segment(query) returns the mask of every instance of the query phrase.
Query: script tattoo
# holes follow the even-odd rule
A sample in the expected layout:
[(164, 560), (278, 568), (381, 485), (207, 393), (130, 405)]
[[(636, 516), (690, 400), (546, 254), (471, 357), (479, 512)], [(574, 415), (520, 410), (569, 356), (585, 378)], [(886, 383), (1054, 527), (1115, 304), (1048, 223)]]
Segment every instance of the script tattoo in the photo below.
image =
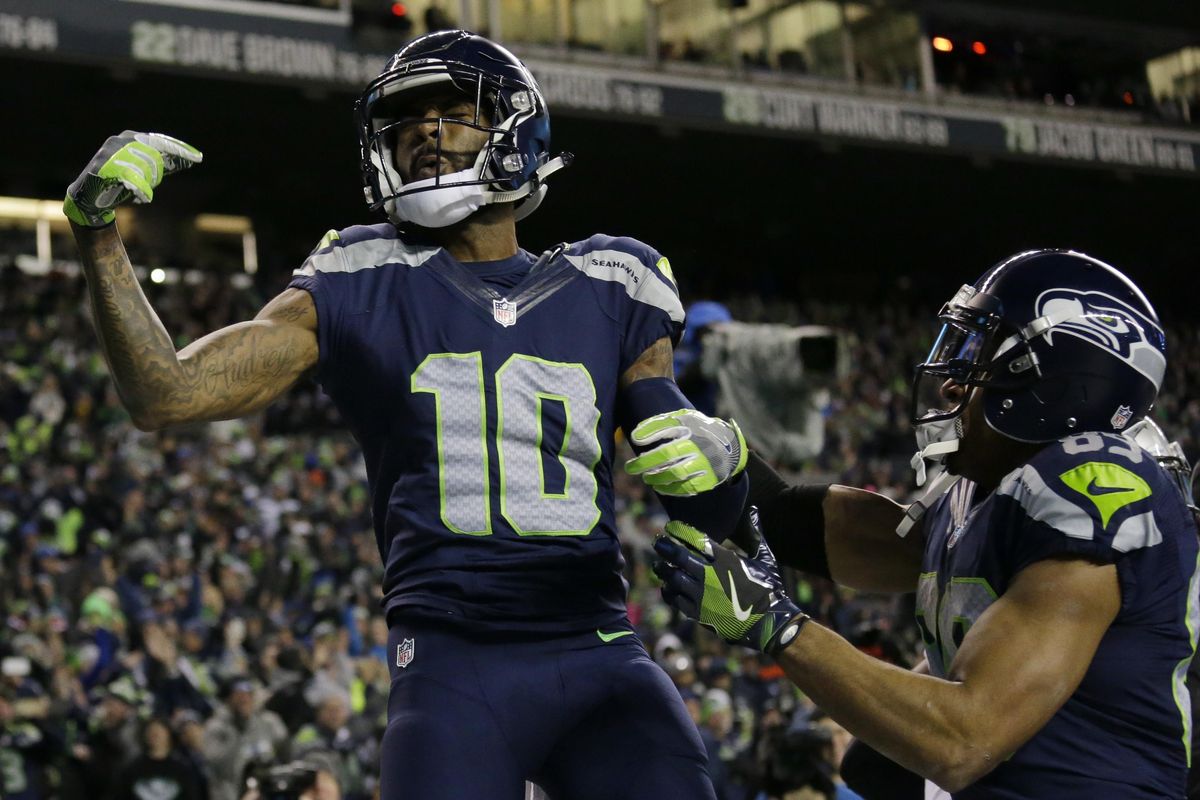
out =
[(662, 377), (673, 378), (673, 349), (669, 338), (663, 337), (646, 349), (621, 377), (620, 382), (620, 387), (625, 388), (634, 382), (645, 378)]
[(96, 328), (119, 395), (139, 428), (152, 429), (172, 424), (228, 418), (256, 411), (278, 396), (316, 363), (315, 310), (307, 293), (289, 289), (266, 306), (255, 320), (233, 325), (204, 337), (176, 354), (174, 344), (141, 289), (115, 227), (94, 230), (74, 229), (90, 292)]

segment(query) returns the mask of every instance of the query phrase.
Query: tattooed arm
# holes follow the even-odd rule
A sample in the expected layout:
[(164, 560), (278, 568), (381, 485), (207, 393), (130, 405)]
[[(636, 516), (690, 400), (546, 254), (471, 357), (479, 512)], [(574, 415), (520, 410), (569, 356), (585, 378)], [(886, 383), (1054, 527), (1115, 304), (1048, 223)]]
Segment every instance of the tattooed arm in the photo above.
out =
[(669, 338), (663, 337), (650, 345), (622, 375), (619, 382), (619, 388), (623, 391), (636, 381), (648, 378), (663, 377), (674, 380), (673, 363), (673, 348)]
[(115, 224), (98, 229), (72, 225), (84, 267), (98, 336), (120, 397), (139, 430), (155, 430), (174, 425), (239, 417), (260, 410), (290, 388), (304, 373), (317, 365), (316, 311), (309, 293), (290, 288), (269, 302), (252, 321), (238, 323), (209, 334), (178, 352), (138, 283)]

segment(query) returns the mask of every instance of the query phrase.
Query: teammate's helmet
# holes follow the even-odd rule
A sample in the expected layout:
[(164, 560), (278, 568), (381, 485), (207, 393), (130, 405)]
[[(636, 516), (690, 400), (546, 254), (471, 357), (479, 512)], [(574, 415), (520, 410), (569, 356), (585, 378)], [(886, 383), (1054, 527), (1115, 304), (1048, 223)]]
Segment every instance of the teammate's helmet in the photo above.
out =
[(1189, 506), (1195, 508), (1195, 501), (1192, 489), (1193, 470), (1179, 442), (1170, 440), (1154, 420), (1148, 416), (1140, 421), (1126, 428), (1123, 435), (1137, 443), (1143, 450), (1151, 454), (1170, 476), (1177, 486)]
[(971, 391), (953, 409), (939, 408), (938, 388), (948, 379), (966, 387), (984, 387), (983, 406), (988, 425), (1003, 435), (1027, 443), (1047, 442), (1084, 431), (1119, 432), (1143, 418), (1153, 405), (1164, 378), (1166, 341), (1155, 311), (1138, 287), (1117, 269), (1084, 254), (1062, 250), (1037, 250), (1020, 253), (994, 266), (972, 286), (964, 286), (939, 313), (944, 326), (926, 361), (916, 367), (912, 396), (913, 423), (920, 425), (957, 418), (969, 399)]
[[(361, 149), (361, 165), (367, 202), (373, 210), (383, 207), (394, 222), (411, 221), (431, 228), (459, 221), (486, 203), (516, 202), (518, 220), (532, 212), (545, 196), (544, 177), (570, 162), (570, 154), (550, 158), (550, 119), (543, 95), (529, 70), (508, 50), (476, 34), (454, 29), (425, 35), (407, 44), (390, 59), (378, 78), (369, 84), (355, 106)], [(491, 134), (472, 167), (468, 170), (405, 184), (393, 164), (393, 145), (400, 127), (418, 123), (440, 125), (465, 125)], [(397, 119), (397, 109), (426, 92), (455, 89), (475, 102), (474, 119)], [(437, 156), (441, 158), (439, 135)]]

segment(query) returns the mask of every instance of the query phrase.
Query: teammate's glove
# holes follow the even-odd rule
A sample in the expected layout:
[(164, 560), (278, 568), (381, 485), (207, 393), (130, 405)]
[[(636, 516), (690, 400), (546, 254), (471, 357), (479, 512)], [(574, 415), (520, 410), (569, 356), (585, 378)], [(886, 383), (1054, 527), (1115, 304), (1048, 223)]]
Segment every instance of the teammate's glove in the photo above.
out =
[(753, 557), (742, 557), (709, 539), (706, 535), (682, 522), (672, 521), (666, 525), (666, 534), (655, 539), (654, 550), (663, 559), (654, 563), (654, 571), (663, 582), (663, 599), (688, 616), (712, 628), (727, 641), (748, 646), (773, 656), (793, 641), (803, 624), (809, 619), (785, 593), (773, 553), (762, 539)]
[(672, 496), (691, 496), (710, 490), (738, 474), (745, 468), (748, 458), (748, 447), (737, 423), (709, 417), (693, 409), (682, 409), (650, 417), (639, 423), (630, 434), (631, 443), (639, 447), (664, 442), (626, 462), (625, 469), (629, 474), (642, 476), (645, 483), (661, 494)]
[(81, 174), (68, 188), (64, 202), (63, 212), (73, 222), (84, 227), (101, 227), (114, 221), (116, 207), (131, 200), (136, 203), (148, 203), (152, 200), (155, 188), (165, 176), (199, 163), (203, 156), (199, 150), (175, 138), (160, 134), (128, 131), (109, 137)]

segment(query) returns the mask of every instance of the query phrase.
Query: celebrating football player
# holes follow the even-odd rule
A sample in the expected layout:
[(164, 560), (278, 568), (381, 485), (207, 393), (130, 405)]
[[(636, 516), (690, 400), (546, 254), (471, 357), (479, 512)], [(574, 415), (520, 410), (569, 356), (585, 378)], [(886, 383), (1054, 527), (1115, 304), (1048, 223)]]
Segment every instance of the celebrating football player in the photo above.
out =
[[(941, 311), (942, 332), (913, 382), (913, 418), (920, 447), (913, 464), (923, 473), (927, 459), (945, 467), (924, 501), (905, 508), (880, 495), (841, 486), (787, 486), (761, 461), (751, 457), (751, 495), (766, 539), (745, 559), (685, 523), (672, 522), (656, 544), (666, 600), (727, 638), (772, 653), (795, 683), (856, 736), (899, 764), (962, 798), (1183, 798), (1193, 732), (1185, 678), (1199, 631), (1197, 529), (1178, 482), (1151, 453), (1121, 433), (1147, 415), (1165, 373), (1165, 337), (1153, 309), (1139, 288), (1116, 269), (1078, 252), (1045, 250), (1017, 254), (959, 291)], [(915, 592), (929, 675), (906, 671), (872, 659), (805, 616), (784, 591), (771, 548), (781, 561), (868, 591)], [(668, 439), (657, 446), (657, 458), (669, 458), (676, 444)]]
[(627, 619), (610, 470), (616, 429), (651, 420), (634, 441), (649, 445), (669, 435), (676, 455), (649, 468), (666, 489), (680, 495), (717, 487), (703, 497), (668, 501), (673, 514), (736, 522), (746, 491), (744, 444), (736, 430), (703, 417), (671, 415), (689, 407), (671, 378), (672, 346), (684, 317), (668, 261), (640, 241), (598, 235), (535, 255), (518, 247), (515, 225), (543, 202), (546, 178), (571, 160), (550, 154), (548, 111), (538, 85), (523, 64), (502, 47), (465, 31), (444, 31), (416, 39), (397, 53), (355, 106), (368, 204), (386, 213), (388, 222), (328, 233), (282, 292), (255, 319), (219, 330), (177, 352), (136, 281), (113, 222), (115, 206), (129, 200), (148, 202), (162, 176), (200, 161), (198, 150), (166, 136), (128, 132), (110, 140), (69, 190), (65, 206), (82, 253), (100, 338), (122, 399), (141, 429), (241, 416), (261, 409), (309, 373), (333, 399), (365, 454), (379, 551), (385, 563), (383, 594), (391, 632), (392, 692), (382, 754), (382, 798), (521, 798), (526, 778), (535, 780), (554, 798), (713, 798), (701, 740), (669, 678), (650, 660)]

